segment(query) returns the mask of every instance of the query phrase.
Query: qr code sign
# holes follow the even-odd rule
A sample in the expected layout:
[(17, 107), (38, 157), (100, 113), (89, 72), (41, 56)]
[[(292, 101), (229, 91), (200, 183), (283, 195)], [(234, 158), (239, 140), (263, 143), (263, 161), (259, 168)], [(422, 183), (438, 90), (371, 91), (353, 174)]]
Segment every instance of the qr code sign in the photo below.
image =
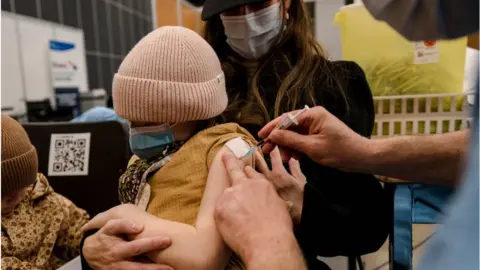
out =
[(88, 170), (90, 146), (90, 141), (91, 133), (77, 133), (75, 134), (52, 134), (51, 137), (49, 159), (48, 176), (75, 176), (88, 175)]

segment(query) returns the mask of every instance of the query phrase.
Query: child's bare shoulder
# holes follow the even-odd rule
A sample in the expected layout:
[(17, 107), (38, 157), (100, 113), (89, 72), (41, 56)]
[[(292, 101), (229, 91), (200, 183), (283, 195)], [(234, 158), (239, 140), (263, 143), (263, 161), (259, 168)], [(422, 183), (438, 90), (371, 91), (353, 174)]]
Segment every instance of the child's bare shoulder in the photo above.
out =
[(239, 150), (239, 152), (244, 151), (244, 152), (249, 150), (246, 148), (253, 146), (256, 142), (255, 138), (245, 129), (239, 125), (235, 123), (228, 123), (214, 126), (204, 130), (197, 135), (201, 136), (201, 140), (206, 144), (210, 145), (207, 158), (207, 166), (210, 166), (213, 160), (216, 156), (219, 151), (225, 146), (232, 151), (232, 147)]

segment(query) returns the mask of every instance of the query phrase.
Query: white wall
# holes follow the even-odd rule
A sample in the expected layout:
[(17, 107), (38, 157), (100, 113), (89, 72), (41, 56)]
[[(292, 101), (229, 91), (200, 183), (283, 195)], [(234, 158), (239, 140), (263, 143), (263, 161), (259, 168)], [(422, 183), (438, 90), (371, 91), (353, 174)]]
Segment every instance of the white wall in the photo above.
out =
[(328, 56), (333, 60), (339, 60), (343, 59), (341, 46), (340, 29), (337, 25), (333, 25), (335, 15), (340, 9), (344, 4), (344, 0), (315, 0), (315, 24), (316, 38), (320, 43), (326, 51)]
[(50, 70), (49, 42), (51, 39), (73, 43), (77, 46), (80, 57), (76, 59), (81, 83), (78, 88), (82, 92), (88, 91), (88, 83), (83, 30), (69, 27), (29, 17), (2, 11), (1, 22), (2, 20), (2, 56), (1, 60), (2, 72), (1, 85), (2, 107), (14, 107), (13, 114), (25, 114), (26, 110), (25, 105), (25, 101), (36, 101), (48, 98), (52, 99), (52, 105), (54, 105), (54, 95)]
[(19, 53), (20, 53), (18, 41), (16, 37), (15, 22), (13, 18), (6, 16), (4, 16), (2, 12), (1, 27), (1, 59), (2, 63), (1, 70), (1, 89), (2, 93), (1, 98), (2, 107), (14, 107), (13, 114), (22, 114), (26, 111), (24, 99), (25, 93), (23, 83), (22, 72), (19, 57)]
[(156, 29), (157, 27), (157, 12), (156, 10), (157, 6), (156, 2), (158, 1), (155, 0), (151, 0), (152, 17), (152, 29)]

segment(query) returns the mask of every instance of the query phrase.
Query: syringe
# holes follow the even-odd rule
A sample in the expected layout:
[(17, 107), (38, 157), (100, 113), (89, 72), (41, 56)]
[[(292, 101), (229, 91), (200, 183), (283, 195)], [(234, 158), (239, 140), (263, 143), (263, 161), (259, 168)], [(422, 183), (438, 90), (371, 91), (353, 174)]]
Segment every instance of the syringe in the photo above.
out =
[[(290, 113), (287, 114), (273, 130), (277, 130), (280, 129), (284, 130), (289, 128), (292, 124), (298, 125), (298, 121), (296, 119), (299, 115), (306, 111), (310, 109), (309, 106), (305, 105), (305, 107), (301, 110), (295, 114), (293, 115)], [(268, 137), (266, 138), (261, 140), (246, 153), (242, 158), (243, 158), (247, 157), (251, 155), (260, 148), (267, 142), (268, 142)]]

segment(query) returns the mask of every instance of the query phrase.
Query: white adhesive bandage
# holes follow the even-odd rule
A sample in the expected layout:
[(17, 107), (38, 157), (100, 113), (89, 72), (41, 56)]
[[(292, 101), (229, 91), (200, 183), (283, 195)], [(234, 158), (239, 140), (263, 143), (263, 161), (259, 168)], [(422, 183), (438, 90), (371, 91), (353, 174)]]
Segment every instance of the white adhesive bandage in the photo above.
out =
[(237, 137), (237, 138), (231, 140), (226, 143), (225, 146), (229, 148), (229, 150), (233, 152), (237, 158), (241, 158), (241, 157), (245, 156), (250, 149), (250, 145), (247, 144), (241, 137)]

